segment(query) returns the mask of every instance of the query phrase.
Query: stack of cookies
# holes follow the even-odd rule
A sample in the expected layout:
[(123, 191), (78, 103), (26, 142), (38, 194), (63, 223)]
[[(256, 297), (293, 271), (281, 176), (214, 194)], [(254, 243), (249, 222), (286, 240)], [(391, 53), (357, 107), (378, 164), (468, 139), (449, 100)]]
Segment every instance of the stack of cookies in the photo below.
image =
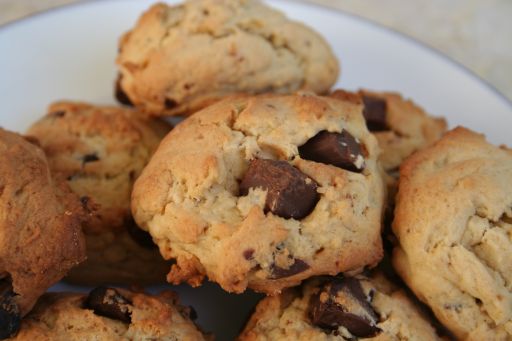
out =
[[(483, 136), (462, 127), (446, 132), (446, 120), (430, 116), (410, 100), (391, 92), (334, 90), (340, 67), (327, 42), (311, 29), (256, 0), (190, 0), (180, 5), (155, 4), (141, 16), (133, 29), (120, 38), (115, 96), (125, 107), (108, 107), (69, 101), (51, 104), (45, 117), (34, 123), (23, 136), (0, 129), (0, 339), (22, 340), (201, 340), (214, 338), (194, 324), (195, 312), (179, 303), (176, 293), (145, 294), (140, 286), (160, 283), (201, 285), (205, 279), (219, 284), (226, 292), (241, 293), (249, 289), (266, 294), (239, 335), (238, 340), (512, 340), (512, 150), (488, 144)], [(88, 293), (43, 293), (59, 280), (95, 287)], [(162, 118), (171, 116), (184, 117), (174, 128)]]

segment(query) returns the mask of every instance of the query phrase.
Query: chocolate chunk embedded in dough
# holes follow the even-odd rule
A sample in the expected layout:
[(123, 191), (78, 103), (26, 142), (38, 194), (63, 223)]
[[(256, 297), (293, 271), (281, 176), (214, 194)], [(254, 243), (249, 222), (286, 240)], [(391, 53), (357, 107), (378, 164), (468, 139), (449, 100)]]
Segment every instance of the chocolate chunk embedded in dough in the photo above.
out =
[(385, 100), (376, 97), (370, 96), (363, 96), (363, 100), (364, 106), (363, 115), (366, 121), (367, 126), (370, 131), (381, 131), (390, 130), (386, 122), (387, 110), (387, 105)]
[(277, 279), (291, 276), (302, 272), (305, 271), (311, 267), (305, 262), (299, 259), (295, 259), (294, 263), (290, 265), (290, 267), (286, 269), (287, 268), (282, 268), (278, 266), (274, 265), (271, 266), (271, 277), (269, 278), (276, 279)]
[(112, 288), (102, 287), (97, 287), (90, 292), (84, 303), (84, 307), (93, 310), (95, 314), (121, 321), (127, 323), (131, 323), (131, 303), (116, 290)]
[(265, 210), (284, 218), (301, 219), (308, 215), (314, 208), (319, 199), (316, 182), (296, 168), (292, 166), (286, 161), (279, 161), (264, 159), (255, 159), (250, 162), (249, 167), (242, 180), (240, 186), (240, 195), (247, 195), (250, 188), (261, 188), (267, 191)]
[(95, 162), (100, 160), (96, 153), (90, 153), (92, 154), (87, 154), (82, 157), (82, 160), (83, 164), (91, 162)]
[(334, 133), (326, 131), (322, 131), (310, 139), (303, 145), (299, 147), (299, 154), (304, 159), (331, 165), (354, 172), (360, 172), (365, 168), (364, 159), (360, 143), (349, 133), (345, 129), (340, 133)]
[(359, 337), (371, 337), (377, 335), (381, 330), (377, 327), (378, 317), (369, 303), (358, 280), (349, 276), (344, 278), (336, 278), (323, 285), (319, 293), (312, 297), (309, 306), (309, 316), (313, 324), (324, 329), (335, 330), (342, 326), (346, 328), (353, 335)]

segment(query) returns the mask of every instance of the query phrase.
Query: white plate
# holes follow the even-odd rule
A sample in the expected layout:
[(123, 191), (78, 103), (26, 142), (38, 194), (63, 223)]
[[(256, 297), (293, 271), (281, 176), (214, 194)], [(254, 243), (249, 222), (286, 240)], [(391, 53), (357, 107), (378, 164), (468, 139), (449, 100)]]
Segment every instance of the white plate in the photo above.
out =
[[(8, 25), (0, 30), (0, 126), (22, 132), (35, 120), (45, 113), (46, 106), (52, 101), (60, 99), (73, 99), (107, 104), (113, 103), (112, 90), (116, 72), (114, 63), (119, 35), (133, 25), (140, 13), (150, 5), (153, 1), (129, 0), (87, 2), (51, 11)], [(397, 90), (411, 97), (433, 114), (447, 116), (450, 126), (463, 125), (486, 134), (492, 142), (512, 145), (512, 105), (491, 87), (457, 64), (408, 38), (353, 16), (311, 5), (287, 1), (272, 1), (272, 5), (281, 9), (291, 17), (305, 22), (323, 34), (333, 47), (342, 64), (342, 73), (338, 86), (354, 89), (361, 87), (379, 90)], [(207, 330), (215, 332), (218, 340), (231, 340), (236, 335), (257, 299), (256, 294), (230, 295), (223, 292), (216, 286), (210, 284), (196, 290), (184, 285), (172, 288), (179, 292), (184, 303), (193, 305), (199, 314), (199, 323)], [(76, 290), (81, 288), (59, 284), (54, 289)]]

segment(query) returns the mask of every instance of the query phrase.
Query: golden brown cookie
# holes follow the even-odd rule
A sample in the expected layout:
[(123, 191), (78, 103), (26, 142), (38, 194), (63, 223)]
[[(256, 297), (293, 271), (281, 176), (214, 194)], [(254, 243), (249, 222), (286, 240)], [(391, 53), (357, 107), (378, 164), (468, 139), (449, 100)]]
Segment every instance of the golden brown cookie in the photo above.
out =
[(438, 319), (460, 339), (469, 340), (512, 340), (512, 150), (494, 146), (485, 141), (484, 136), (460, 127), (449, 132), (440, 140), (432, 146), (414, 154), (404, 162), (400, 169), (400, 177), (393, 229), (400, 242), (394, 253), (393, 262), (398, 273), (423, 302), (430, 306)]
[(243, 341), (286, 340), (318, 341), (355, 340), (401, 340), (416, 341), (440, 340), (429, 321), (403, 291), (392, 284), (380, 274), (376, 274), (371, 277), (360, 276), (354, 277), (322, 277), (307, 281), (301, 288), (288, 289), (280, 295), (266, 298), (261, 301), (238, 340)]
[(67, 341), (98, 340), (126, 341), (133, 340), (171, 340), (196, 341), (210, 339), (202, 334), (189, 318), (189, 308), (181, 307), (174, 292), (166, 291), (154, 296), (122, 289), (100, 287), (91, 291), (88, 295), (76, 293), (48, 293), (41, 298), (31, 313), (23, 319), (19, 333), (10, 340)]
[(90, 216), (84, 230), (86, 236), (88, 260), (69, 273), (68, 280), (81, 284), (93, 285), (111, 283), (151, 283), (164, 281), (168, 265), (163, 261), (149, 235), (138, 228), (131, 217), (130, 208), (130, 197), (133, 184), (161, 140), (170, 129), (169, 125), (163, 121), (141, 117), (137, 112), (120, 108), (95, 106), (83, 103), (61, 102), (50, 106), (47, 115), (32, 126), (27, 133), (37, 139), (46, 153), (52, 170), (67, 178), (69, 186), (79, 195), (84, 206), (89, 210)]
[(52, 176), (44, 152), (36, 145), (28, 141), (19, 135), (0, 128), (0, 338), (5, 338), (16, 329), (20, 316), (27, 314), (38, 298), (52, 285), (58, 281), (74, 266), (85, 259), (84, 239), (81, 231), (81, 223), (83, 216), (78, 198), (71, 192), (64, 182)]
[(281, 13), (256, 0), (190, 0), (178, 5), (171, 6), (161, 3), (154, 5), (140, 17), (134, 28), (121, 38), (117, 63), (119, 68), (118, 97), (123, 102), (130, 102), (142, 110), (152, 115), (167, 115), (190, 114), (228, 95), (239, 93), (261, 93), (265, 92), (286, 93), (302, 90), (324, 93), (335, 83), (339, 72), (338, 63), (330, 48), (321, 36), (305, 25), (288, 19)]
[(179, 124), (162, 142), (152, 159), (135, 184), (132, 196), (132, 212), (140, 227), (150, 232), (165, 259), (178, 259), (167, 278), (172, 283), (187, 281), (193, 285), (199, 285), (205, 275), (229, 292), (242, 292), (248, 287), (270, 294), (278, 293), (283, 288), (293, 286), (314, 275), (337, 273), (375, 265), (382, 257), (380, 233), (385, 191), (381, 170), (377, 163), (379, 152), (376, 139), (366, 129), (361, 105), (303, 93), (295, 95), (265, 95), (227, 99), (200, 111)]

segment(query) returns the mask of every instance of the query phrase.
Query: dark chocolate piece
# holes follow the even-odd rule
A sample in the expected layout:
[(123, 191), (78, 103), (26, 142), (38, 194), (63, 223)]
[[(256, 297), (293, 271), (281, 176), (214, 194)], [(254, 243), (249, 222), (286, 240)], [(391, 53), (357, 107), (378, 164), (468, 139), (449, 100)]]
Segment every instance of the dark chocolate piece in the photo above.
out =
[(381, 330), (377, 327), (378, 317), (369, 302), (358, 280), (351, 277), (346, 277), (342, 278), (335, 278), (328, 282), (322, 286), (320, 292), (312, 297), (309, 306), (309, 316), (313, 324), (321, 328), (329, 330), (335, 330), (342, 326), (346, 328), (353, 335), (359, 337), (372, 337), (378, 334)]
[(246, 249), (243, 253), (244, 258), (247, 260), (251, 260), (253, 257), (253, 255), (255, 251), (254, 249), (250, 248), (251, 249)]
[(131, 323), (131, 312), (130, 310), (131, 302), (124, 297), (116, 290), (112, 288), (102, 287), (97, 287), (90, 292), (84, 303), (85, 308), (93, 310), (95, 314), (121, 321), (127, 323)]
[(165, 107), (165, 108), (169, 109), (173, 109), (172, 108), (176, 107), (177, 103), (175, 100), (168, 98), (166, 98), (164, 103)]
[(82, 157), (82, 161), (85, 165), (85, 163), (98, 161), (100, 160), (96, 153), (90, 153), (92, 154), (87, 154)]
[(369, 96), (364, 95), (363, 98), (364, 107), (363, 111), (363, 115), (366, 121), (366, 125), (371, 132), (390, 130), (386, 122), (387, 110), (387, 105), (386, 101), (380, 98)]
[(310, 268), (310, 266), (305, 262), (300, 259), (295, 259), (294, 263), (290, 265), (290, 267), (286, 269), (275, 265), (275, 264), (271, 265), (271, 274), (270, 278), (273, 279), (277, 279), (291, 276), (302, 272)]
[(14, 299), (16, 295), (13, 290), (11, 280), (8, 278), (0, 279), (0, 339), (6, 339), (10, 337), (15, 335), (18, 331), (20, 327), (21, 319), (21, 315), (18, 307)]
[(240, 195), (247, 195), (250, 188), (261, 188), (267, 191), (265, 207), (265, 212), (269, 211), (285, 219), (300, 219), (308, 215), (314, 208), (319, 199), (316, 182), (296, 168), (292, 166), (286, 161), (279, 161), (264, 159), (255, 159), (250, 162), (249, 167), (242, 180), (240, 186)]
[(299, 154), (304, 159), (331, 165), (353, 172), (361, 172), (364, 168), (364, 159), (360, 143), (349, 133), (345, 129), (340, 133), (333, 133), (326, 131), (322, 131), (310, 139), (303, 145), (299, 147)]

